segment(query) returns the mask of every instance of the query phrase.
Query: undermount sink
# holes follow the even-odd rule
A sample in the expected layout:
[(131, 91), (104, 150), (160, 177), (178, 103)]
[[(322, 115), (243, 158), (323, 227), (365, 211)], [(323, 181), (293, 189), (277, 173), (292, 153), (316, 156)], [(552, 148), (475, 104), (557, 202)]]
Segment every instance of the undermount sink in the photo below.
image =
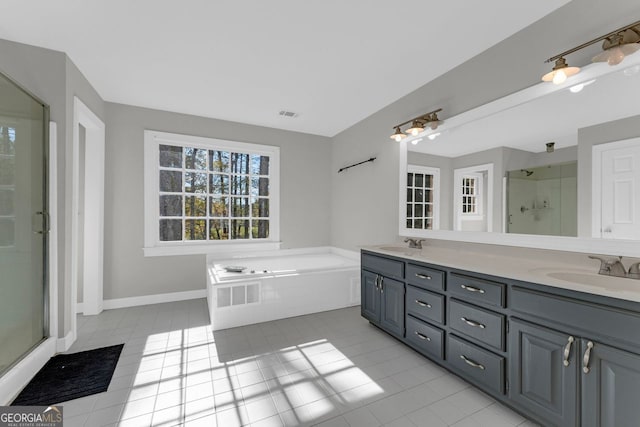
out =
[(386, 251), (403, 253), (415, 251), (417, 251), (420, 249), (398, 246), (382, 246), (378, 249)]
[(550, 272), (546, 274), (549, 277), (569, 282), (582, 284), (586, 285), (597, 286), (605, 286), (607, 279), (611, 278), (611, 276), (606, 276), (595, 274), (582, 273), (572, 272), (565, 272), (559, 271), (557, 272)]

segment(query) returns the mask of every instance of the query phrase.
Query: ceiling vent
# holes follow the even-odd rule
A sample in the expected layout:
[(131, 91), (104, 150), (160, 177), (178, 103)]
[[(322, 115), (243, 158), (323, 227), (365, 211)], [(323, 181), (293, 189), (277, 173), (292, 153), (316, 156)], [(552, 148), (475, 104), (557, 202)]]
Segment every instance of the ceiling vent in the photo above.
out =
[(295, 118), (299, 115), (297, 113), (290, 111), (282, 110), (278, 114), (282, 117), (291, 118)]

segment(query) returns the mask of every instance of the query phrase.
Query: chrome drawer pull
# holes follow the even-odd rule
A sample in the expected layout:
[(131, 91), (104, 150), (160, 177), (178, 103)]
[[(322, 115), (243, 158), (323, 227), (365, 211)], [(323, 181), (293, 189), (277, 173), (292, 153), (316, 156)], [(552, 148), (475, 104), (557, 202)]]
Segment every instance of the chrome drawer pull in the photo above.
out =
[(574, 337), (569, 335), (566, 346), (564, 347), (563, 358), (563, 366), (568, 367), (570, 363), (569, 360), (572, 343), (574, 342)]
[(432, 305), (428, 303), (422, 302), (424, 301), (418, 300), (416, 298), (415, 303), (423, 307), (432, 308)]
[(589, 365), (590, 361), (590, 356), (591, 350), (594, 346), (593, 342), (589, 341), (587, 344), (587, 348), (584, 354), (583, 359), (583, 372), (587, 375), (590, 371)]
[(431, 280), (432, 278), (431, 276), (419, 273), (415, 273), (415, 276), (422, 279)]
[(416, 331), (415, 330), (415, 335), (417, 335), (420, 339), (428, 341), (430, 341), (432, 340), (428, 337)]
[(484, 329), (487, 327), (483, 324), (472, 320), (470, 320), (464, 317), (459, 318), (464, 322), (470, 326), (474, 327), (478, 327), (482, 329)]
[(461, 284), (463, 285), (460, 285), (462, 289), (466, 290), (470, 292), (477, 292), (481, 294), (484, 294), (485, 292), (483, 289), (472, 286)]
[(460, 358), (467, 364), (475, 368), (482, 369), (480, 370), (485, 370), (485, 368), (483, 365), (476, 362), (468, 358), (463, 355), (460, 355)]

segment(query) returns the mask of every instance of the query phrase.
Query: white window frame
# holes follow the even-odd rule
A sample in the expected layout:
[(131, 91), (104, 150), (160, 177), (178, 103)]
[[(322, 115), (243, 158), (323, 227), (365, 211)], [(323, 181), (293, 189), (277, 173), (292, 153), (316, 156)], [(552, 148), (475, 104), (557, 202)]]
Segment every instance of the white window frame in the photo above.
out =
[[(280, 147), (248, 143), (148, 130), (144, 130), (144, 211), (145, 215), (144, 256), (182, 255), (254, 250), (276, 250), (280, 248)], [(168, 145), (192, 147), (209, 150), (214, 149), (223, 151), (247, 153), (269, 156), (269, 180), (269, 238), (262, 239), (207, 241), (160, 241), (158, 232), (159, 220), (159, 145)]]
[[(404, 198), (404, 202), (402, 205), (403, 212), (402, 225), (406, 230), (439, 230), (440, 222), (440, 168), (417, 165), (407, 165), (407, 170), (403, 180), (404, 190), (402, 193)], [(418, 173), (433, 176), (433, 185), (432, 189), (433, 193), (433, 224), (431, 229), (418, 229), (405, 227), (407, 218), (406, 213), (406, 206), (408, 202), (406, 197), (407, 189), (407, 173)]]
[[(474, 181), (474, 194), (464, 194), (463, 190), (464, 186), (461, 184), (460, 191), (460, 215), (467, 219), (473, 220), (474, 219), (481, 220), (483, 217), (483, 191), (484, 181), (483, 174), (479, 173), (462, 174), (460, 178), (462, 180), (469, 179)], [(472, 196), (475, 201), (475, 212), (463, 212), (464, 203), (462, 199), (466, 196)]]
[[(453, 205), (454, 213), (454, 231), (460, 231), (462, 227), (462, 221), (474, 219), (482, 220), (486, 215), (487, 227), (487, 232), (493, 232), (493, 202), (494, 164), (490, 163), (464, 168), (454, 169), (454, 201)], [(481, 193), (484, 200), (480, 201), (482, 208), (482, 215), (470, 214), (462, 214), (462, 187), (461, 183), (462, 177), (468, 177), (474, 175), (481, 175), (486, 172), (486, 180), (487, 190), (486, 195)], [(485, 184), (481, 182), (481, 191)]]

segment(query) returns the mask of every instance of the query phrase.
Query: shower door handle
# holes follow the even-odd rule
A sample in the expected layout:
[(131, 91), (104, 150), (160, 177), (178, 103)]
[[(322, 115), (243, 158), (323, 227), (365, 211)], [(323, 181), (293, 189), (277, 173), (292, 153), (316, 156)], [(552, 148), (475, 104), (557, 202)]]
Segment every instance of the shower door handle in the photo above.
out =
[[(47, 234), (50, 230), (50, 216), (48, 212), (44, 211), (36, 211), (32, 216), (32, 232), (35, 234), (43, 234), (41, 235)], [(38, 227), (38, 222), (39, 222), (41, 227)], [(41, 221), (36, 220), (40, 217)]]

